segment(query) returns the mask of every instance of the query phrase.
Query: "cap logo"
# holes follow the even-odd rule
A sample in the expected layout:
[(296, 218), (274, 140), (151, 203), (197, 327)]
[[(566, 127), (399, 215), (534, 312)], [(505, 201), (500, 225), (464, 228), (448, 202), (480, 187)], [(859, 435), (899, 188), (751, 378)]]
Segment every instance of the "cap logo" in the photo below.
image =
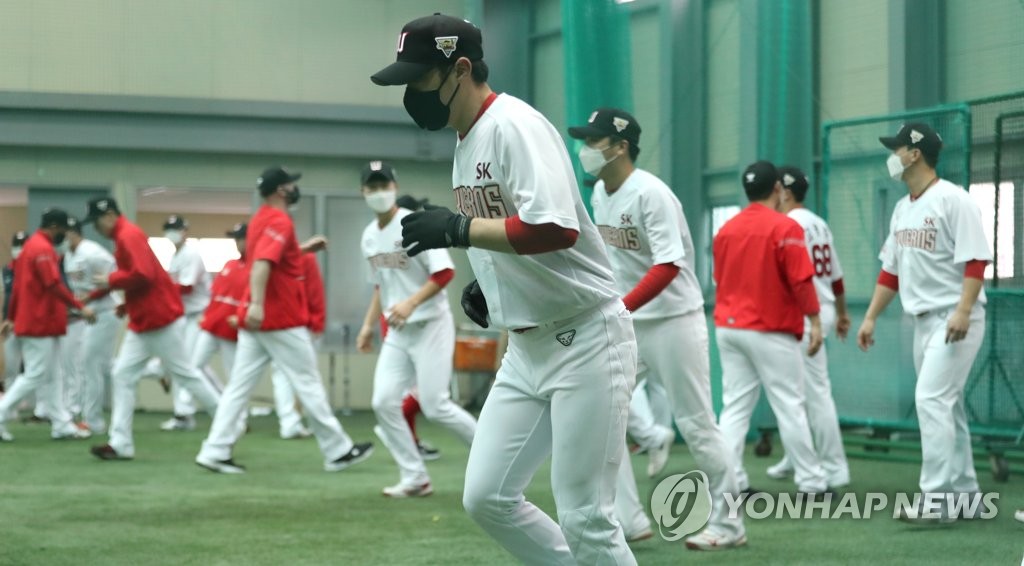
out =
[(751, 172), (750, 172), (746, 174), (746, 181), (749, 183), (755, 182), (754, 181), (756, 177), (755, 173)]
[(409, 33), (410, 32), (402, 32), (399, 37), (397, 45), (397, 49), (396, 49), (398, 53), (402, 53), (404, 49), (405, 40)]
[(370, 164), (370, 169), (375, 172), (383, 170), (382, 169), (382, 161), (371, 161)]
[(595, 120), (599, 112), (595, 111), (589, 116), (588, 123), (593, 123)]
[(436, 44), (436, 48), (444, 54), (446, 58), (450, 58), (451, 54), (456, 50), (459, 37), (457, 36), (442, 36), (440, 37), (435, 37)]
[(612, 121), (613, 125), (620, 134), (629, 124), (629, 121), (624, 119), (620, 117), (614, 117)]
[(108, 210), (108, 201), (104, 200), (100, 200), (96, 205), (97, 209), (104, 212)]
[(915, 144), (919, 142), (923, 139), (924, 135), (916, 130), (911, 130), (910, 137), (911, 141)]
[(783, 179), (783, 184), (787, 186), (791, 185), (795, 182), (795, 178), (791, 175), (787, 173), (788, 174), (784, 174)]

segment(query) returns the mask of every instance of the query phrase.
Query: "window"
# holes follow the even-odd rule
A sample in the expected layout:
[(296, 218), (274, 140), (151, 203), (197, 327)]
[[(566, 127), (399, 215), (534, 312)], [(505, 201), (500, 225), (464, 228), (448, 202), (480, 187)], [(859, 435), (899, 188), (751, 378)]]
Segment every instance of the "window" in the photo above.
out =
[(712, 217), (712, 237), (714, 237), (722, 226), (730, 219), (741, 211), (741, 207), (734, 205), (729, 205), (725, 206), (716, 206), (711, 209)]
[[(228, 238), (189, 238), (188, 241), (193, 245), (197, 245), (207, 271), (211, 273), (219, 273), (226, 262), (239, 257), (234, 239)], [(165, 270), (169, 267), (172, 258), (175, 252), (175, 247), (170, 241), (162, 237), (150, 237), (148, 241), (156, 256)]]
[[(970, 185), (969, 194), (981, 210), (983, 227), (988, 245), (998, 256), (999, 273), (1000, 279), (1013, 277), (1015, 272), (1014, 257), (1015, 239), (1014, 228), (1014, 184), (1010, 182), (1000, 183), (999, 198), (999, 249), (995, 250), (994, 246), (995, 224), (996, 213), (995, 208), (995, 183), (978, 183)], [(985, 274), (986, 280), (994, 277), (994, 267), (991, 263), (986, 269)]]

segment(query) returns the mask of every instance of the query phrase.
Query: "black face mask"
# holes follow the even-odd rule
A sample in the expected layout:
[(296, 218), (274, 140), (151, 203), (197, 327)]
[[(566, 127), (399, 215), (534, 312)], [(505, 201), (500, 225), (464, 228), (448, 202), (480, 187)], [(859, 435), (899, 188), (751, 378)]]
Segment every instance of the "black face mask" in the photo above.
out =
[(295, 185), (293, 188), (293, 190), (285, 193), (286, 203), (289, 205), (293, 205), (297, 204), (301, 196), (299, 186)]
[(440, 96), (440, 90), (455, 67), (451, 67), (445, 75), (437, 89), (428, 91), (418, 91), (407, 87), (403, 100), (404, 105), (408, 113), (420, 128), (433, 131), (439, 130), (447, 126), (450, 115), (450, 106), (461, 85), (457, 86), (446, 104), (442, 102)]
[(61, 233), (57, 233), (53, 236), (52, 241), (54, 246), (59, 246), (65, 241), (66, 234), (62, 232)]

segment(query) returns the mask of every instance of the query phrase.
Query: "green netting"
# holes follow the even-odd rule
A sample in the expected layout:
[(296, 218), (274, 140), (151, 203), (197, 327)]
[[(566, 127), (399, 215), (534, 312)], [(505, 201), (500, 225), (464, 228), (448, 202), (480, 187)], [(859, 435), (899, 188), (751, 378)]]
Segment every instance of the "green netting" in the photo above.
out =
[(965, 402), (971, 424), (1018, 432), (1024, 423), (1024, 382), (1020, 378), (1024, 373), (1024, 357), (1020, 352), (1020, 346), (1024, 341), (1024, 290), (989, 289), (988, 294), (986, 337), (974, 366), (967, 385)]

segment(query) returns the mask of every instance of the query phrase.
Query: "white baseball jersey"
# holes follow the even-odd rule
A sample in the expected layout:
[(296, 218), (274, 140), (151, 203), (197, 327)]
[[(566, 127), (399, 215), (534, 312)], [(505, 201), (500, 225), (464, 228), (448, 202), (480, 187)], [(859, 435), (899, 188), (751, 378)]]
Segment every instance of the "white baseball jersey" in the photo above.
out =
[(546, 118), (526, 103), (507, 94), (500, 94), (456, 146), (452, 182), (459, 211), (471, 217), (488, 218), (506, 218), (516, 215), (527, 224), (553, 223), (561, 227), (579, 231), (578, 239), (573, 247), (548, 253), (521, 255), (469, 248), (468, 256), (488, 306), (490, 321), (496, 328), (517, 329), (568, 318), (618, 296), (608, 258), (596, 228), (590, 219), (582, 202), (563, 140)]
[(604, 182), (600, 180), (595, 185), (592, 200), (595, 222), (606, 247), (621, 295), (627, 295), (654, 265), (672, 263), (680, 268), (678, 275), (663, 291), (633, 314), (635, 320), (662, 318), (680, 315), (702, 308), (704, 303), (702, 293), (694, 271), (694, 249), (690, 232), (679, 201), (668, 186), (656, 176), (637, 168), (611, 196), (606, 192)]
[(806, 208), (800, 207), (789, 211), (788, 216), (797, 222), (804, 230), (806, 245), (815, 273), (813, 280), (818, 297), (820, 303), (835, 304), (835, 295), (831, 284), (843, 278), (840, 261), (835, 249), (832, 233), (827, 223), (822, 218)]
[[(74, 294), (87, 294), (98, 289), (93, 279), (97, 275), (107, 275), (116, 270), (116, 262), (114, 256), (107, 250), (99, 244), (91, 240), (83, 239), (74, 251), (70, 250), (64, 255), (63, 264), (69, 287)], [(90, 303), (90, 308), (97, 312), (101, 312), (115, 308), (121, 302), (119, 293), (111, 293)]]
[[(432, 273), (455, 268), (446, 249), (428, 250), (410, 259), (402, 245), (402, 230), (401, 219), (410, 214), (409, 210), (400, 207), (388, 224), (381, 229), (375, 219), (364, 230), (361, 244), (363, 255), (369, 261), (371, 269), (371, 282), (379, 286), (382, 311), (387, 312), (400, 302), (406, 300), (417, 292), (429, 278)], [(442, 290), (415, 309), (407, 322), (417, 322), (434, 319), (450, 309), (446, 293)]]
[(168, 270), (172, 280), (179, 285), (192, 287), (192, 292), (181, 296), (186, 316), (203, 312), (210, 301), (210, 279), (201, 256), (194, 242), (186, 241), (184, 245), (175, 253), (171, 260)]
[[(898, 202), (892, 216), (889, 235), (879, 255), (883, 269), (899, 277), (899, 292), (902, 305), (905, 311), (915, 315), (956, 306), (962, 294), (965, 263), (972, 260), (992, 260), (992, 255), (984, 235), (980, 209), (963, 189), (945, 180), (940, 180), (912, 202), (908, 194)], [(978, 297), (979, 305), (987, 302), (983, 288)]]

